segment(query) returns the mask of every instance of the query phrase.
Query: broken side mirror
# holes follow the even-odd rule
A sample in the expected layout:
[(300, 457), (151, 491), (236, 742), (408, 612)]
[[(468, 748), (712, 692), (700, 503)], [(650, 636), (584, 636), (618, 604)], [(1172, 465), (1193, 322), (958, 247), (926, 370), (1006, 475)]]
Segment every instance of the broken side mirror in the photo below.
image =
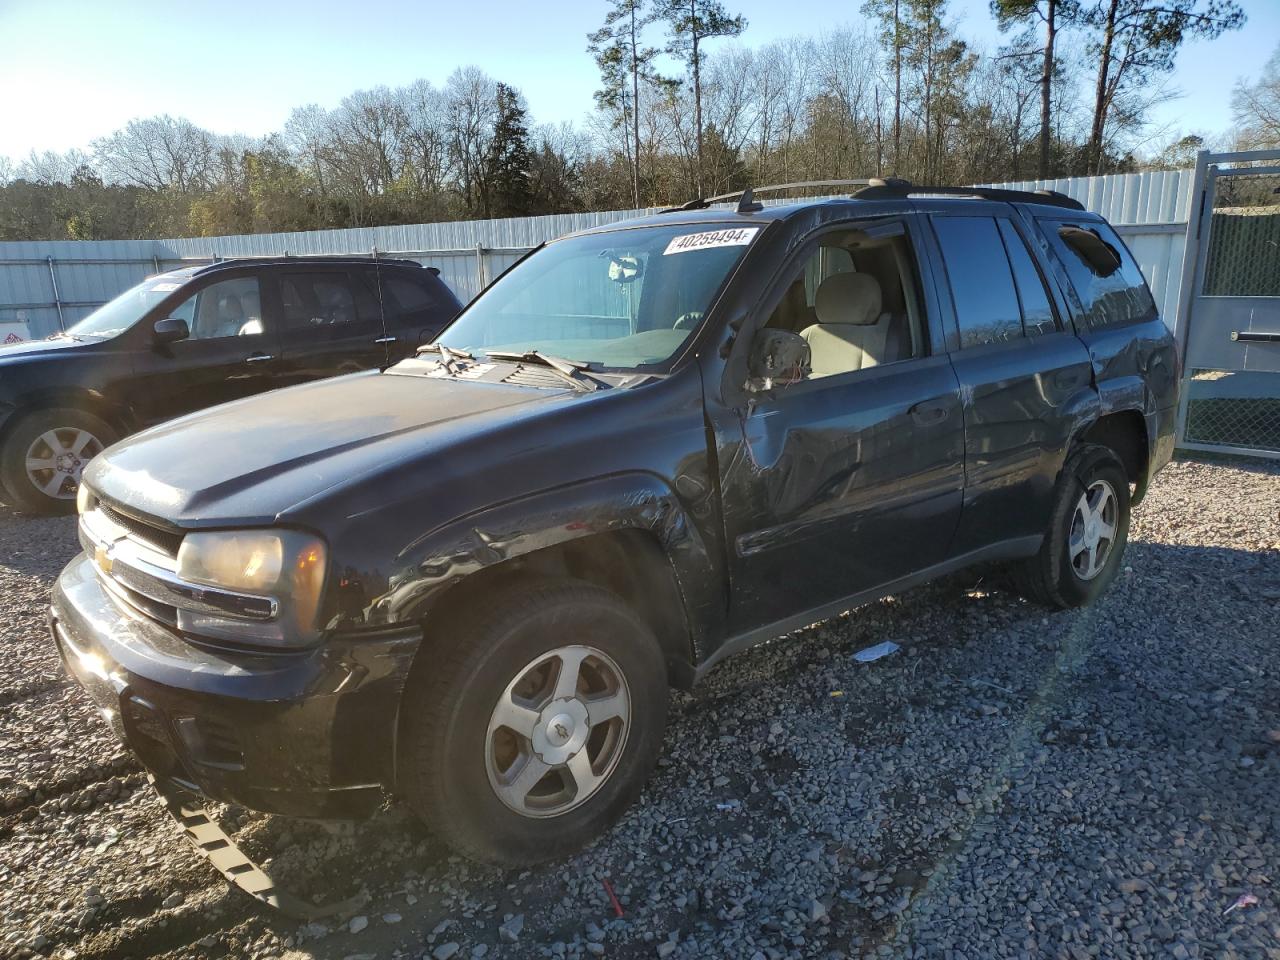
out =
[(811, 348), (807, 341), (797, 333), (766, 327), (757, 331), (753, 338), (749, 355), (747, 391), (754, 393), (764, 392), (805, 379), (811, 371)]
[(162, 346), (190, 338), (190, 332), (186, 321), (179, 318), (166, 318), (155, 322), (153, 328), (153, 343), (157, 346)]

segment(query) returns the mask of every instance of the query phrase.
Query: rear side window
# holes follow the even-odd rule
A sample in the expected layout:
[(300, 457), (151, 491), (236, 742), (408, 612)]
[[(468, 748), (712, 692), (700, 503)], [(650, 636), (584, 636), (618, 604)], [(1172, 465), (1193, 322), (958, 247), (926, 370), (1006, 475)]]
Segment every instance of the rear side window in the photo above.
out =
[[(458, 313), (458, 307), (442, 282), (434, 274), (424, 270), (420, 276), (407, 277), (387, 270), (381, 274), (382, 302), (388, 321), (409, 326), (441, 326)], [(372, 296), (377, 299), (379, 278), (377, 271), (366, 271), (362, 276)]]
[(377, 305), (368, 292), (352, 284), (345, 273), (315, 273), (283, 274), (280, 279), (281, 302), (285, 327), (295, 329), (303, 328), (324, 330), (335, 334), (377, 319)]
[(941, 247), (954, 303), (962, 349), (1015, 339), (1023, 335), (1021, 310), (1012, 272), (996, 220), (991, 217), (937, 217), (932, 220)]
[(1008, 219), (998, 218), (998, 223), (1013, 273), (1022, 311), (1024, 330), (1027, 336), (1056, 332), (1058, 328), (1051, 302), (1042, 277), (1028, 249), (1025, 241)]
[(1153, 319), (1158, 312), (1143, 275), (1126, 248), (1109, 226), (1099, 223), (1071, 223), (1056, 221), (1041, 221), (1041, 227), (1062, 263), (1090, 328), (1097, 329)]

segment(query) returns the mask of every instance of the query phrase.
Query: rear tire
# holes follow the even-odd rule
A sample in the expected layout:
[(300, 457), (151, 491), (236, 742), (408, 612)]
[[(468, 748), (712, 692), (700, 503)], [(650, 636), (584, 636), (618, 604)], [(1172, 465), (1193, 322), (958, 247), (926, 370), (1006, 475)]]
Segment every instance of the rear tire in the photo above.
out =
[(1091, 444), (1080, 446), (1067, 459), (1055, 489), (1048, 530), (1038, 554), (1014, 565), (1012, 572), (1015, 585), (1026, 598), (1059, 609), (1079, 607), (1093, 602), (1106, 590), (1121, 566), (1127, 541), (1130, 515), (1130, 488), (1127, 474), (1117, 455), (1107, 447)]
[(604, 589), (576, 582), (539, 581), (513, 587), (481, 608), (452, 618), (420, 653), (404, 695), (398, 790), (411, 807), (446, 843), (472, 859), (505, 866), (527, 865), (572, 854), (609, 828), (637, 798), (660, 753), (669, 701), (664, 656), (653, 633), (619, 598)]
[(116, 431), (99, 417), (78, 408), (50, 408), (35, 411), (22, 417), (10, 432), (0, 453), (0, 482), (16, 508), (27, 512), (45, 514), (66, 514), (74, 512), (77, 491), (83, 469), (93, 457), (117, 439)]

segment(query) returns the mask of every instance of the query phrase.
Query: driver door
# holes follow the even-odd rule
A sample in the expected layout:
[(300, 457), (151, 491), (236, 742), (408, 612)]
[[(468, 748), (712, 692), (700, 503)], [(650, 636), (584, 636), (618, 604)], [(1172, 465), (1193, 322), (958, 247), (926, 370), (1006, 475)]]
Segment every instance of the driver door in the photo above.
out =
[[(878, 221), (868, 234), (853, 222), (813, 237), (798, 251), (757, 314), (747, 319), (735, 349), (749, 349), (750, 333), (763, 325), (793, 331), (811, 344), (814, 370), (807, 379), (763, 393), (744, 393), (730, 406), (707, 405), (713, 420), (732, 584), (730, 630), (738, 634), (831, 604), (937, 564), (946, 558), (961, 509), (964, 455), (962, 406), (958, 381), (928, 322), (937, 309), (922, 294), (917, 257), (904, 221)], [(846, 273), (865, 273), (875, 281), (847, 282)], [(729, 397), (738, 384), (724, 384)]]
[(133, 405), (146, 424), (154, 423), (273, 388), (277, 365), (277, 326), (274, 316), (264, 310), (258, 276), (250, 271), (229, 275), (221, 274), (167, 314), (186, 322), (191, 333), (188, 339), (142, 351), (136, 360)]

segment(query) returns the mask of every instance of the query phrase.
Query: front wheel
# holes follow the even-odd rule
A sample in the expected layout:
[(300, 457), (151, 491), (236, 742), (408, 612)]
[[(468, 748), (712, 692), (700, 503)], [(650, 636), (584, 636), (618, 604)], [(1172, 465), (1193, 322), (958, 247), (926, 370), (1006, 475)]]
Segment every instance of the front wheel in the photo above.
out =
[(485, 609), (442, 624), (443, 635), (422, 650), (406, 690), (398, 788), (417, 813), (449, 844), (473, 859), (508, 866), (525, 865), (569, 855), (605, 831), (637, 797), (659, 754), (666, 717), (668, 690), (663, 654), (651, 631), (617, 596), (597, 587), (579, 583), (539, 582), (512, 588)]
[(77, 408), (51, 408), (33, 412), (23, 417), (11, 431), (0, 454), (0, 479), (16, 507), (31, 513), (62, 514), (73, 512), (81, 475), (90, 460), (117, 438), (114, 429), (99, 417)]
[(1030, 599), (1062, 609), (1090, 604), (1105, 591), (1120, 567), (1127, 542), (1130, 513), (1130, 485), (1124, 467), (1111, 449), (1098, 445), (1084, 445), (1068, 458), (1057, 483), (1046, 537), (1038, 554), (1019, 563), (1014, 569), (1014, 579), (1020, 591)]

